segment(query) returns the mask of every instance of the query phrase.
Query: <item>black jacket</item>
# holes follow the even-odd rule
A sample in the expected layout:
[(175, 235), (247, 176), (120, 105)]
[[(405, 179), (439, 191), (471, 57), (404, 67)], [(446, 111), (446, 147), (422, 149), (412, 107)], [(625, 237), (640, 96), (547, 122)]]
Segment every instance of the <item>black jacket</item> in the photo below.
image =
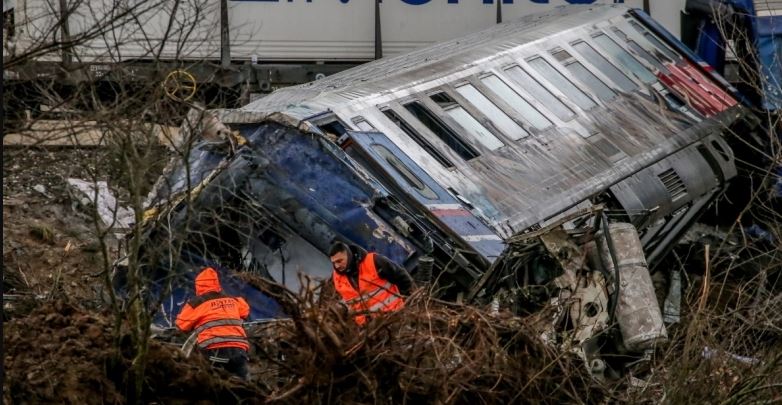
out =
[[(380, 277), (397, 286), (402, 295), (409, 295), (413, 287), (413, 280), (407, 271), (403, 268), (384, 256), (376, 253), (374, 256), (374, 264)], [(349, 245), (350, 251), (349, 258), (349, 262), (346, 273), (352, 286), (358, 290), (358, 264), (367, 256), (367, 251), (355, 245)]]

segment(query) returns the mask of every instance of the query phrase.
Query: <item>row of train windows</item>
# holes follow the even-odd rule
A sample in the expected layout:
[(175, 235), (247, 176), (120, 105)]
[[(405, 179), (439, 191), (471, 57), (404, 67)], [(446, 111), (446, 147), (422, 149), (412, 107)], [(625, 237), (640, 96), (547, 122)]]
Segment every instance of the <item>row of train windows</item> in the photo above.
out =
[[(531, 135), (525, 126), (544, 131), (554, 124), (545, 114), (550, 113), (565, 123), (576, 118), (576, 113), (522, 67), (515, 65), (503, 69), (504, 77), (493, 74), (486, 74), (472, 81), (458, 83), (453, 86), (456, 95), (440, 91), (426, 95), (429, 100), (419, 99), (401, 104), (406, 111), (465, 161), (480, 156), (479, 152), (445, 121), (452, 120), (476, 141), (489, 150), (495, 150), (505, 145), (498, 132), (515, 141)], [(644, 84), (651, 85), (658, 81), (653, 72), (605, 33), (598, 32), (590, 36), (595, 46), (583, 40), (574, 41), (570, 45), (574, 51), (596, 68), (622, 92), (630, 92), (638, 89), (638, 85), (629, 75)], [(597, 106), (596, 101), (542, 56), (534, 56), (525, 60), (529, 66), (580, 109), (587, 111)], [(565, 49), (555, 48), (549, 52), (554, 60), (561, 64), (570, 76), (587, 87), (600, 101), (609, 102), (618, 94), (584, 64)], [(617, 27), (611, 27), (612, 32), (625, 41), (632, 51), (657, 71), (668, 72), (658, 58), (672, 62), (681, 58), (634, 20), (629, 24), (641, 34), (656, 51), (657, 59)], [(385, 107), (383, 114), (446, 168), (455, 167), (451, 161), (394, 110)], [(372, 131), (374, 127), (358, 116), (354, 122), (361, 130)], [(549, 111), (541, 110), (528, 100), (536, 100), (538, 104)], [(518, 93), (512, 85), (524, 90), (527, 95)], [(489, 121), (481, 121), (481, 114)]]

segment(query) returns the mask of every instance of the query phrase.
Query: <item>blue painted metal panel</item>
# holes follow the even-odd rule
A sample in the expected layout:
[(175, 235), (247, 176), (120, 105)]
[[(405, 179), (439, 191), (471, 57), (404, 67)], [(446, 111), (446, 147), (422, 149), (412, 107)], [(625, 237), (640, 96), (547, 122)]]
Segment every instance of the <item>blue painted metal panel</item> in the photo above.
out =
[[(154, 250), (159, 239), (182, 238), (190, 250), (175, 258), (173, 263), (164, 262), (148, 263), (151, 269), (148, 300), (158, 310), (154, 323), (170, 327), (181, 307), (192, 294), (195, 275), (206, 265), (218, 270), (224, 290), (229, 294), (242, 296), (250, 303), (252, 319), (264, 319), (282, 316), (279, 304), (259, 290), (245, 283), (237, 276), (236, 269), (229, 269), (203, 259), (210, 256), (221, 263), (237, 259), (221, 257), (220, 243), (242, 243), (222, 240), (222, 235), (205, 243), (195, 235), (213, 229), (227, 211), (241, 211), (252, 205), (263, 207), (269, 218), (242, 217), (241, 221), (274, 221), (275, 226), (288, 226), (282, 234), (294, 232), (324, 253), (335, 236), (380, 253), (401, 264), (416, 253), (415, 248), (372, 211), (375, 198), (385, 195), (350, 165), (343, 151), (319, 136), (272, 122), (241, 126), (240, 131), (248, 142), (233, 155), (226, 148), (214, 149), (205, 143), (193, 149), (188, 159), (196, 169), (190, 172), (191, 186), (195, 186), (224, 162), (226, 163), (190, 202), (185, 201), (168, 213), (165, 224), (147, 231), (150, 254), (143, 260), (156, 260)], [(163, 200), (178, 192), (186, 191), (188, 172), (179, 166), (163, 181), (176, 185), (162, 190), (158, 197)], [(125, 283), (120, 277), (116, 280), (121, 292)], [(186, 202), (195, 215), (186, 216)], [(180, 269), (172, 280), (171, 268)], [(245, 226), (249, 224), (238, 223), (230, 226)], [(189, 233), (177, 232), (181, 229), (188, 229)], [(229, 246), (237, 250), (242, 246)]]
[(760, 62), (760, 72), (761, 82), (763, 86), (763, 108), (769, 110), (779, 110), (782, 106), (782, 61), (779, 59), (782, 58), (782, 17), (778, 16), (769, 16), (755, 18), (755, 25), (757, 29), (757, 34), (756, 43), (758, 58)]
[[(238, 278), (235, 272), (224, 268), (216, 263), (205, 260), (199, 257), (185, 254), (190, 262), (192, 270), (178, 276), (172, 283), (173, 287), (163, 300), (153, 319), (153, 323), (162, 327), (175, 327), (173, 323), (182, 306), (191, 298), (195, 296), (194, 285), (196, 275), (205, 267), (212, 267), (217, 271), (223, 291), (228, 295), (243, 297), (248, 303), (250, 307), (250, 314), (247, 320), (260, 320), (286, 317), (277, 301), (261, 291)], [(160, 296), (165, 290), (161, 283), (155, 283), (150, 286), (153, 295)]]
[(749, 28), (747, 35), (753, 43), (759, 63), (760, 75), (763, 89), (762, 94), (761, 108), (772, 111), (782, 109), (782, 66), (779, 59), (782, 55), (782, 17), (776, 16), (757, 16), (752, 0), (727, 0), (731, 5), (742, 14), (742, 25)]
[(150, 204), (154, 205), (165, 202), (170, 196), (191, 190), (203, 181), (209, 174), (215, 170), (225, 157), (224, 152), (214, 148), (214, 145), (207, 143), (201, 143), (193, 147), (188, 158), (188, 165), (180, 165), (176, 167), (169, 173), (164, 175), (166, 181), (157, 181), (162, 187), (158, 192), (155, 199)]
[[(739, 27), (753, 45), (759, 64), (758, 68), (762, 83), (761, 99), (758, 107), (771, 111), (779, 110), (782, 106), (782, 54), (782, 16), (757, 16), (752, 0), (730, 0), (718, 1), (714, 0), (711, 7), (716, 10), (722, 9), (726, 4), (732, 7), (736, 12), (735, 17), (719, 23), (722, 24), (735, 23), (735, 27), (728, 27), (732, 29)], [(706, 17), (700, 22), (696, 61), (702, 58), (719, 69), (725, 61), (724, 39), (718, 26), (711, 17)], [(647, 25), (658, 26), (658, 24), (641, 12), (637, 12), (639, 16)], [(692, 58), (693, 54), (686, 47), (680, 48), (678, 42), (674, 38), (672, 44)], [(664, 31), (657, 29), (670, 42), (673, 37)], [(745, 98), (740, 97), (745, 104), (750, 104)]]
[(721, 34), (719, 26), (711, 20), (703, 20), (699, 26), (699, 30), (700, 34), (698, 38), (697, 46), (695, 52), (717, 71), (720, 74), (724, 73), (725, 59), (725, 41)]
[(414, 254), (413, 248), (387, 224), (386, 224), (370, 210), (378, 193), (366, 180), (359, 176), (335, 154), (343, 151), (327, 146), (322, 138), (278, 125), (262, 124), (253, 126), (244, 126), (240, 130), (256, 152), (268, 158), (271, 163), (267, 169), (268, 176), (277, 188), (289, 194), (300, 204), (330, 227), (334, 232), (366, 249), (380, 253), (401, 264)]

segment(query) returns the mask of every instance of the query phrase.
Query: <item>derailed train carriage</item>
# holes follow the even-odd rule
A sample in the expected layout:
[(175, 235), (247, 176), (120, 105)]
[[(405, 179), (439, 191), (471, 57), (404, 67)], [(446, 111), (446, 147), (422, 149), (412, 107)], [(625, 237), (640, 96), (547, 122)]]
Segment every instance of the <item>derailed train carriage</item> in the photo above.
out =
[[(733, 88), (710, 72), (642, 12), (618, 6), (568, 7), (529, 17), (394, 58), (375, 61), (315, 82), (278, 91), (238, 110), (215, 110), (206, 115), (226, 126), (222, 136), (204, 138), (192, 146), (187, 161), (171, 164), (151, 195), (152, 218), (144, 223), (145, 263), (162, 273), (209, 264), (221, 269), (229, 292), (240, 293), (254, 301), (254, 319), (281, 316), (273, 300), (232, 277), (239, 271), (254, 272), (295, 289), (300, 288), (298, 272), (317, 278), (329, 278), (331, 269), (325, 253), (333, 239), (344, 240), (384, 254), (404, 266), (441, 298), (487, 304), (523, 313), (545, 307), (556, 308), (548, 319), (544, 336), (580, 351), (598, 378), (607, 369), (598, 349), (642, 354), (667, 337), (649, 272), (736, 174), (733, 155), (723, 136), (747, 114)], [(181, 278), (164, 278), (155, 291), (173, 291), (163, 307), (163, 319), (171, 319), (186, 298), (192, 271)], [(182, 132), (198, 137), (207, 120), (194, 116)], [(175, 240), (182, 253), (173, 259), (156, 248)]]

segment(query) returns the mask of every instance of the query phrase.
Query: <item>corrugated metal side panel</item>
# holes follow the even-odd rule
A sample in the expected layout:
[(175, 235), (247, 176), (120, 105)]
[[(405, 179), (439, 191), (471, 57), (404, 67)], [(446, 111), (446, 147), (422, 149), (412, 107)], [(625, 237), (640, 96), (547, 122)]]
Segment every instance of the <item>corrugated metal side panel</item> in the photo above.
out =
[(298, 60), (305, 61), (322, 60), (326, 61), (331, 60), (369, 61), (374, 57), (374, 42), (370, 40), (362, 41), (332, 40), (323, 40), (319, 41), (292, 39), (283, 39), (255, 40), (238, 44), (231, 49), (232, 59), (237, 60), (245, 59), (249, 60), (254, 55), (263, 60)]
[[(84, 62), (109, 62), (132, 59), (154, 58), (160, 51), (160, 58), (200, 59), (212, 57), (219, 58), (219, 3), (208, 0), (196, 0), (180, 3), (175, 9), (172, 2), (130, 2), (125, 10), (120, 9), (114, 0), (98, 0), (78, 3), (78, 7), (70, 14), (68, 22), (71, 38), (79, 43), (74, 49), (75, 59)], [(49, 0), (25, 0), (18, 3), (15, 12), (17, 24), (17, 54), (41, 46), (41, 37), (51, 41), (54, 32), (59, 40), (59, 30), (55, 28), (57, 24), (57, 11), (53, 10)], [(59, 60), (60, 56), (55, 51), (48, 57), (52, 60)], [(172, 12), (175, 16), (174, 22), (170, 24)], [(85, 35), (89, 36), (88, 40), (79, 39)], [(113, 25), (115, 29), (109, 29), (109, 25)]]
[(753, 2), (757, 17), (758, 16), (778, 16), (782, 15), (782, 0), (754, 0)]
[[(253, 54), (262, 60), (291, 60), (302, 61), (325, 60), (368, 61), (374, 59), (374, 7), (371, 1), (354, 1), (347, 3), (332, 1), (305, 2), (229, 1), (229, 8), (232, 56), (237, 59), (251, 59)], [(474, 1), (451, 2), (435, 1), (420, 5), (410, 5), (398, 0), (381, 4), (381, 19), (384, 56), (394, 56), (495, 25), (496, 12), (495, 5)], [(132, 2), (131, 7), (141, 7), (137, 20), (122, 23), (122, 27), (93, 40), (76, 49), (76, 54), (86, 61), (108, 61), (148, 58), (156, 54), (166, 32), (174, 2), (168, 2), (154, 10), (147, 9), (155, 2)], [(208, 0), (194, 0), (180, 3), (177, 8), (177, 20), (180, 27), (169, 33), (167, 43), (159, 56), (166, 58), (203, 59), (219, 59), (219, 2)], [(19, 34), (20, 45), (26, 44), (25, 38), (38, 38), (56, 19), (39, 17), (42, 13), (53, 17), (47, 0), (19, 0), (17, 5), (30, 19), (17, 12), (17, 23), (27, 21), (29, 26)], [(95, 22), (114, 10), (114, 0), (98, 0), (82, 3), (72, 16), (70, 21), (72, 36), (88, 30)], [(526, 1), (503, 5), (504, 21), (567, 4), (564, 0), (553, 0), (544, 4)], [(634, 6), (641, 0), (626, 0), (624, 4)], [(596, 3), (611, 4), (613, 0), (597, 0)], [(184, 34), (190, 27), (195, 22), (195, 28), (192, 32)]]
[[(162, 59), (201, 59), (210, 57), (219, 58), (219, 2), (207, 0), (191, 0), (180, 3), (175, 7), (173, 2), (158, 3), (154, 2), (138, 3), (136, 13), (139, 18), (130, 18), (118, 28), (92, 40), (77, 48), (77, 53), (85, 58), (103, 62), (134, 59), (153, 58), (159, 53)], [(97, 15), (116, 13), (122, 10), (114, 10), (115, 0), (109, 0), (101, 0), (82, 4), (71, 21), (72, 30), (77, 33), (90, 29)], [(114, 47), (107, 47), (108, 43)]]

